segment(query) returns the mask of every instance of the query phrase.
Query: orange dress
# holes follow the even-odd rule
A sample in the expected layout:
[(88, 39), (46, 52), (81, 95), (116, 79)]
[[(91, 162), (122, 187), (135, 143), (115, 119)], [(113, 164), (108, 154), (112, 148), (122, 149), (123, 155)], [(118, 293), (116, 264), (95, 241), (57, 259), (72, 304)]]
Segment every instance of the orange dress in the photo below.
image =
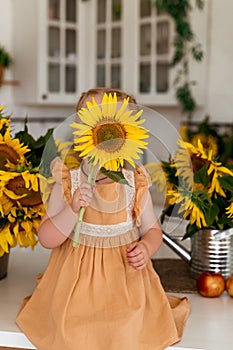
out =
[[(151, 262), (142, 270), (136, 270), (127, 263), (126, 256), (126, 249), (129, 244), (140, 238), (132, 212), (140, 214), (140, 200), (147, 187), (147, 178), (139, 168), (134, 172), (125, 169), (125, 176), (131, 186), (114, 183), (98, 185), (91, 204), (86, 210), (77, 248), (72, 247), (72, 240), (68, 239), (60, 246), (52, 251), (48, 267), (33, 294), (19, 313), (16, 320), (18, 325), (34, 345), (40, 350), (162, 350), (181, 339), (184, 326), (189, 313), (189, 304), (187, 298), (181, 299), (166, 295), (161, 285), (160, 280), (153, 268)], [(72, 192), (79, 186), (81, 179), (80, 169), (71, 171)]]

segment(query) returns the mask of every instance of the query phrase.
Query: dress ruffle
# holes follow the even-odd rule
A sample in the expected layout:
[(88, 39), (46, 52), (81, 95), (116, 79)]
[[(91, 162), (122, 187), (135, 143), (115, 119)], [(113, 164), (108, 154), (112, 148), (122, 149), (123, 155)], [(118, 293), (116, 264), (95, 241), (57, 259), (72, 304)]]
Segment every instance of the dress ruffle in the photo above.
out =
[(138, 165), (140, 166), (137, 166), (134, 173), (135, 179), (135, 187), (136, 193), (135, 204), (133, 209), (133, 213), (134, 217), (136, 220), (137, 226), (140, 226), (141, 222), (140, 216), (141, 214), (141, 201), (143, 196), (148, 190), (151, 185), (151, 182), (150, 177), (147, 171), (143, 165)]
[(65, 201), (69, 204), (71, 204), (72, 200), (71, 191), (71, 178), (70, 171), (68, 168), (59, 157), (56, 157), (51, 163), (50, 169), (53, 177), (54, 181), (62, 185), (63, 196)]

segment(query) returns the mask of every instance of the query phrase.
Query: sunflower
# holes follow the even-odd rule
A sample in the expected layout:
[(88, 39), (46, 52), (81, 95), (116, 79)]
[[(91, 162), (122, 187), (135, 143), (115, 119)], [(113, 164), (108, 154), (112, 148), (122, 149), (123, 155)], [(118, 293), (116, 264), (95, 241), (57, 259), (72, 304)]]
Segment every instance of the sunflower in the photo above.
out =
[[(178, 141), (179, 146), (180, 146), (176, 155), (174, 165), (177, 169), (177, 174), (175, 175), (180, 175), (190, 183), (193, 181), (193, 175), (199, 172), (205, 166), (207, 170), (207, 175), (209, 176), (209, 180), (208, 193), (211, 195), (216, 192), (225, 198), (225, 194), (218, 179), (222, 177), (222, 176), (227, 175), (233, 176), (233, 172), (226, 167), (222, 166), (221, 162), (217, 162), (214, 158), (212, 150), (206, 151), (201, 142), (199, 138), (196, 146), (188, 142)], [(191, 157), (187, 157), (187, 150), (190, 156)]]
[(179, 140), (178, 143), (179, 148), (174, 158), (174, 162), (173, 166), (176, 167), (177, 171), (176, 175), (178, 176), (180, 175), (186, 180), (189, 182), (193, 182), (193, 172), (200, 170), (206, 162), (207, 158), (206, 154), (199, 140), (198, 145), (198, 147), (196, 147), (190, 143)]
[[(27, 131), (26, 126), (24, 132), (20, 132), (14, 137), (11, 136), (10, 118), (4, 117), (2, 112), (5, 106), (0, 106), (0, 257), (5, 253), (9, 253), (9, 248), (16, 246), (17, 242), (22, 247), (34, 246), (37, 242), (37, 234), (39, 224), (45, 212), (45, 208), (42, 202), (38, 184), (39, 178), (37, 164), (31, 163), (30, 159), (34, 149), (33, 147), (35, 143), (37, 144)], [(26, 146), (22, 141), (31, 146)], [(40, 139), (40, 147), (42, 142)], [(34, 158), (40, 156), (36, 155)]]
[(10, 163), (15, 165), (19, 164), (21, 165), (25, 164), (26, 160), (25, 157), (25, 153), (29, 152), (29, 148), (21, 143), (20, 143), (19, 139), (12, 139), (11, 135), (10, 134), (10, 128), (7, 128), (4, 134), (5, 135), (0, 134), (0, 170), (7, 170), (7, 164)]
[(9, 253), (9, 247), (14, 247), (16, 244), (16, 239), (12, 234), (10, 228), (10, 223), (7, 224), (1, 227), (0, 234), (0, 257), (5, 253)]
[(31, 173), (27, 170), (21, 173), (15, 172), (10, 172), (0, 171), (0, 180), (1, 182), (0, 187), (1, 193), (8, 197), (8, 199), (15, 203), (16, 202), (23, 206), (35, 206), (41, 204), (42, 202), (38, 185), (39, 174), (35, 174)]
[(45, 213), (45, 208), (42, 204), (36, 206), (30, 207), (15, 206), (11, 208), (10, 213), (6, 216), (1, 218), (1, 222), (7, 222), (1, 230), (0, 237), (0, 256), (5, 252), (9, 252), (9, 246), (14, 247), (18, 242), (21, 247), (26, 247), (31, 246), (32, 248), (36, 245), (37, 241), (37, 235), (39, 224), (41, 220)]
[(187, 192), (185, 195), (182, 190), (178, 192), (177, 188), (172, 188), (174, 189), (169, 189), (166, 194), (167, 198), (168, 204), (171, 205), (179, 204), (183, 202), (183, 208), (187, 208), (190, 200), (190, 196), (187, 195)]
[(190, 142), (196, 147), (198, 147), (198, 139), (201, 142), (205, 151), (212, 150), (212, 155), (215, 156), (218, 154), (218, 148), (217, 139), (211, 135), (206, 135), (202, 133), (197, 133), (199, 134), (194, 135)]
[(152, 163), (147, 163), (145, 166), (148, 171), (151, 178), (152, 183), (155, 183), (157, 187), (158, 192), (161, 193), (165, 193), (166, 191), (166, 187), (167, 183), (166, 179), (166, 175), (163, 171), (162, 165), (161, 162), (150, 162)]
[[(4, 134), (6, 129), (10, 128), (10, 120), (7, 118), (1, 117), (0, 120), (0, 133), (3, 134)], [(1, 110), (0, 108), (0, 112), (1, 114)]]
[(31, 246), (32, 248), (36, 245), (37, 241), (35, 234), (36, 234), (39, 225), (39, 221), (38, 220), (34, 220), (30, 221), (31, 220), (28, 220), (24, 221), (17, 221), (14, 226), (13, 230), (15, 237), (19, 243), (20, 247), (27, 247)]
[(187, 125), (183, 125), (179, 131), (179, 133), (181, 137), (183, 140), (184, 141), (189, 141), (189, 134), (188, 136), (189, 129)]
[(68, 169), (72, 169), (76, 168), (80, 166), (81, 161), (79, 157), (77, 152), (75, 152), (73, 147), (73, 143), (69, 141), (65, 142), (62, 142), (62, 140), (58, 139), (55, 141), (55, 145), (56, 143), (58, 153), (60, 153), (60, 156), (64, 163), (68, 168)]
[(208, 207), (209, 201), (208, 195), (203, 194), (201, 191), (192, 191), (194, 192), (189, 191), (185, 188), (179, 188), (179, 192), (176, 190), (171, 190), (167, 191), (167, 197), (169, 205), (179, 205), (178, 214), (182, 213), (183, 219), (189, 219), (191, 225), (196, 224), (196, 226), (200, 228), (204, 226), (205, 227), (207, 226), (205, 218), (205, 211)]
[(0, 192), (0, 213), (2, 217), (7, 216), (11, 211), (14, 205), (11, 199), (7, 198), (9, 197), (3, 193), (3, 189), (1, 187)]
[(189, 218), (191, 226), (192, 225), (195, 223), (198, 228), (204, 227), (208, 226), (207, 225), (205, 218), (205, 213), (198, 207), (196, 203), (194, 203), (191, 199), (189, 206), (186, 211), (183, 217), (185, 220), (188, 216)]
[(37, 235), (38, 229), (41, 219), (45, 213), (45, 208), (41, 204), (34, 207), (23, 207), (18, 210), (12, 210), (11, 215), (7, 217), (11, 223), (11, 228), (17, 241), (21, 247), (27, 247), (31, 246), (32, 248), (36, 245), (37, 241)]
[(33, 174), (26, 170), (21, 173), (10, 171), (9, 172), (0, 170), (0, 224), (1, 228), (0, 239), (0, 255), (9, 250), (9, 246), (14, 247), (18, 241), (20, 246), (28, 247), (29, 245), (33, 247), (37, 242), (36, 236), (39, 223), (45, 213), (45, 209), (42, 203), (38, 185), (38, 180), (39, 174)]
[(229, 218), (233, 218), (233, 200), (230, 205), (228, 205), (230, 206), (226, 208), (226, 213)]
[(228, 175), (233, 176), (233, 172), (229, 169), (223, 166), (222, 165), (220, 162), (211, 162), (209, 168), (207, 172), (207, 174), (211, 176), (211, 178), (212, 178), (210, 187), (208, 191), (211, 196), (214, 192), (214, 194), (218, 194), (224, 197), (226, 196), (224, 190), (223, 190), (221, 185), (219, 179), (225, 175)]
[(39, 184), (40, 192), (43, 204), (47, 207), (49, 198), (50, 198), (51, 191), (55, 181), (54, 180), (52, 176), (47, 178), (43, 176), (40, 173), (39, 178)]
[(74, 150), (80, 152), (80, 157), (87, 158), (95, 165), (99, 162), (99, 168), (104, 167), (108, 170), (116, 171), (123, 166), (125, 161), (129, 162), (133, 166), (135, 166), (134, 159), (140, 159), (139, 154), (144, 152), (141, 150), (146, 148), (147, 142), (142, 140), (149, 137), (145, 128), (140, 125), (145, 121), (139, 119), (143, 112), (142, 110), (138, 111), (129, 108), (128, 103), (129, 99), (125, 99), (117, 111), (117, 98), (116, 93), (107, 95), (106, 92), (103, 97), (101, 106), (99, 106), (93, 97), (92, 102), (87, 102), (87, 108), (83, 108), (77, 112), (82, 123), (75, 122), (70, 125), (76, 129), (73, 134), (77, 136), (74, 141), (75, 145)]

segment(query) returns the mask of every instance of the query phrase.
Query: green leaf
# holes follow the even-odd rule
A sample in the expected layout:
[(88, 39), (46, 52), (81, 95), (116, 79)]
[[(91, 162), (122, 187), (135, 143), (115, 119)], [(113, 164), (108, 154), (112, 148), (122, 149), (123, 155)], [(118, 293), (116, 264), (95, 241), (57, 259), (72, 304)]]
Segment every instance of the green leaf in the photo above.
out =
[(0, 65), (2, 65), (2, 66), (7, 68), (8, 67), (12, 64), (13, 61), (11, 56), (8, 52), (4, 47), (0, 46)]
[[(190, 0), (153, 0), (158, 14), (165, 14), (170, 16), (174, 22), (175, 26), (175, 39), (173, 43), (174, 48), (174, 52), (170, 66), (173, 67), (181, 64), (185, 61), (187, 61), (187, 65), (183, 67), (182, 72), (176, 74), (174, 81), (174, 85), (176, 89), (176, 97), (182, 108), (182, 112), (188, 114), (188, 119), (191, 120), (192, 115), (196, 107), (196, 103), (191, 91), (191, 86), (189, 74), (189, 63), (191, 56), (199, 63), (203, 57), (203, 52), (199, 43), (195, 43), (195, 35), (192, 28), (191, 13), (194, 3)], [(196, 0), (196, 7), (201, 10), (204, 8), (205, 0)], [(178, 85), (181, 81), (185, 82), (185, 86)]]
[[(53, 129), (49, 129), (46, 133), (45, 136), (41, 136), (36, 140), (33, 138), (31, 134), (29, 134), (27, 124), (27, 118), (25, 118), (24, 126), (24, 130), (20, 131), (15, 134), (15, 138), (19, 138), (20, 142), (29, 147), (30, 151), (25, 154), (27, 161), (32, 163), (32, 167), (34, 168), (38, 166), (39, 166), (44, 149), (45, 146), (51, 136), (53, 132)], [(56, 146), (53, 139), (53, 147), (51, 144), (50, 147), (54, 148), (49, 153), (53, 152), (54, 155), (55, 153), (55, 148)], [(57, 156), (57, 152), (56, 150), (56, 154)]]
[(219, 208), (218, 207), (216, 204), (212, 204), (214, 205), (210, 205), (205, 211), (206, 213), (205, 217), (207, 225), (207, 226), (211, 226), (215, 220), (219, 212)]
[(233, 222), (232, 218), (227, 217), (225, 213), (218, 221), (218, 224), (222, 226), (223, 229), (232, 228), (233, 226)]
[(7, 130), (8, 129), (7, 124), (5, 124), (0, 131), (0, 133), (3, 137), (4, 136)]
[(219, 177), (218, 179), (223, 189), (230, 191), (230, 193), (233, 193), (233, 177), (231, 176), (222, 176), (224, 177)]
[(186, 82), (184, 85), (177, 88), (176, 95), (177, 100), (180, 102), (183, 108), (183, 112), (192, 112), (195, 110), (196, 104), (191, 92), (189, 85)]
[(175, 51), (172, 60), (171, 66), (174, 66), (182, 60), (184, 56), (184, 44), (182, 38), (179, 36), (177, 36), (174, 40), (173, 44), (175, 48)]
[(191, 195), (191, 201), (203, 212), (206, 218), (206, 211), (209, 206), (212, 205), (211, 199), (210, 198), (207, 192), (204, 192), (200, 190), (196, 190), (198, 191), (193, 191)]
[(40, 170), (41, 174), (47, 177), (51, 175), (50, 166), (51, 161), (56, 157), (60, 155), (58, 154), (57, 150), (57, 147), (54, 140), (53, 135), (48, 139), (48, 140), (46, 143), (46, 157), (42, 157), (41, 163), (40, 166)]
[(188, 226), (186, 228), (186, 232), (184, 236), (183, 235), (183, 240), (191, 237), (197, 232), (201, 229), (194, 224), (192, 225), (188, 224)]
[(191, 52), (194, 59), (195, 60), (198, 62), (201, 62), (203, 58), (203, 54), (204, 55), (200, 44), (197, 44), (191, 48)]
[(17, 132), (14, 137), (14, 138), (18, 138), (21, 143), (25, 143), (23, 144), (26, 145), (31, 149), (32, 149), (35, 142), (35, 139), (31, 136), (33, 135), (29, 134), (27, 125), (28, 121), (27, 116), (24, 120), (24, 130), (22, 131)]
[(130, 186), (130, 185), (126, 179), (121, 171), (111, 171), (107, 170), (103, 167), (101, 167), (100, 172), (112, 180), (118, 183), (123, 184)]
[(194, 182), (196, 183), (200, 183), (204, 185), (205, 188), (210, 182), (210, 178), (208, 174), (207, 175), (208, 166), (210, 165), (206, 164), (203, 167), (194, 174)]
[(162, 161), (161, 163), (163, 171), (167, 176), (167, 179), (170, 183), (176, 185), (174, 186), (178, 186), (178, 183), (179, 179), (177, 175), (176, 174), (177, 170), (176, 167), (172, 167), (170, 163), (168, 162)]
[(190, 23), (185, 19), (183, 19), (176, 23), (176, 29), (179, 35), (183, 38), (188, 41), (192, 41), (194, 36), (193, 32), (192, 31)]
[(230, 202), (228, 198), (227, 200), (227, 197), (217, 196), (213, 198), (212, 197), (212, 202), (216, 204), (219, 208), (220, 209), (220, 213), (222, 214), (224, 213), (226, 208), (228, 207)]

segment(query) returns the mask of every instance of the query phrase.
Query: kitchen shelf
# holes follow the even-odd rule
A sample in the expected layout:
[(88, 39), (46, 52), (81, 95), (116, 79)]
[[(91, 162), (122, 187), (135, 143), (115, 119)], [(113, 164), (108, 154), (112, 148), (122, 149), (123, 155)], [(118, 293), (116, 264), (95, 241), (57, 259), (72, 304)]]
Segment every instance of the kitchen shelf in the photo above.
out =
[(3, 80), (1, 84), (2, 85), (17, 86), (21, 85), (19, 84), (21, 83), (17, 80)]

